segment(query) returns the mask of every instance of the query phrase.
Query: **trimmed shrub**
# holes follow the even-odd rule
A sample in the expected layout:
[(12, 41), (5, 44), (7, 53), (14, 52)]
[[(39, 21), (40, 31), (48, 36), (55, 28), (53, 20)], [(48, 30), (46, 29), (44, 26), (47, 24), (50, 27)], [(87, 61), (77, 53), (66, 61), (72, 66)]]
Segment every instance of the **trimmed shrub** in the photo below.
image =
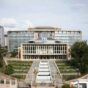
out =
[(70, 88), (70, 85), (69, 84), (65, 84), (61, 87), (64, 88)]
[(5, 70), (5, 74), (9, 75), (14, 73), (13, 67), (11, 65), (7, 65)]

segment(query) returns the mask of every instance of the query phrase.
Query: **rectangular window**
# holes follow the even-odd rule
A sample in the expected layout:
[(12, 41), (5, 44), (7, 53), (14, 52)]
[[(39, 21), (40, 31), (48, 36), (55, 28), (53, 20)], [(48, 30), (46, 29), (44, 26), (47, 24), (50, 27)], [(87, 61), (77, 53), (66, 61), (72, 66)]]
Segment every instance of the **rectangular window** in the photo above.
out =
[(10, 80), (6, 79), (6, 84), (10, 84)]
[(4, 79), (1, 79), (0, 82), (0, 84), (4, 84)]
[(14, 85), (15, 85), (15, 80), (11, 80), (11, 84)]

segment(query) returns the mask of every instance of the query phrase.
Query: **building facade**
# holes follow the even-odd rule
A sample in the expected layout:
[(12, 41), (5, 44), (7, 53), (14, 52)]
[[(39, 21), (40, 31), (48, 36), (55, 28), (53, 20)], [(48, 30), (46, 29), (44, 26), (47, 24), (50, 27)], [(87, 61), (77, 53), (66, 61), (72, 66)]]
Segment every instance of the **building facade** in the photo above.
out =
[(63, 43), (65, 43), (69, 45), (72, 45), (76, 42), (82, 40), (82, 32), (80, 31), (74, 31), (64, 30), (60, 30), (62, 31), (58, 31), (55, 35), (55, 39), (61, 41)]
[(70, 46), (74, 44), (75, 42), (83, 40), (82, 39), (82, 32), (80, 31), (75, 31), (61, 30), (61, 28), (49, 27), (36, 27), (34, 28), (29, 28), (28, 31), (9, 31), (8, 34), (9, 50), (10, 51), (17, 50), (18, 48), (19, 57), (22, 59), (56, 59), (60, 58), (58, 59), (70, 58), (69, 53)]
[(23, 43), (25, 44), (21, 44), (20, 51), (21, 55), (20, 53), (21, 56), (19, 57), (22, 59), (58, 59), (58, 58), (62, 59), (67, 58), (67, 53), (68, 49), (67, 44), (63, 44), (53, 43), (54, 44), (50, 43), (52, 44), (48, 43), (47, 44), (39, 43)]
[(4, 27), (2, 26), (0, 26), (0, 45), (3, 46), (5, 45), (4, 34)]

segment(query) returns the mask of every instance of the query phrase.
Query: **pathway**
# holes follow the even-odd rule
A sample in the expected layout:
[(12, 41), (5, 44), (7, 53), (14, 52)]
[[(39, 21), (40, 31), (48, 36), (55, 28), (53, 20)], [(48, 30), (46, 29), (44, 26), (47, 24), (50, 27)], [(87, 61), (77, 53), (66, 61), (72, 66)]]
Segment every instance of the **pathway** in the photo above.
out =
[(62, 85), (63, 84), (61, 76), (59, 72), (59, 70), (56, 65), (54, 61), (50, 60), (49, 62), (51, 71), (51, 74), (53, 78), (53, 81), (54, 85), (59, 87), (60, 88)]

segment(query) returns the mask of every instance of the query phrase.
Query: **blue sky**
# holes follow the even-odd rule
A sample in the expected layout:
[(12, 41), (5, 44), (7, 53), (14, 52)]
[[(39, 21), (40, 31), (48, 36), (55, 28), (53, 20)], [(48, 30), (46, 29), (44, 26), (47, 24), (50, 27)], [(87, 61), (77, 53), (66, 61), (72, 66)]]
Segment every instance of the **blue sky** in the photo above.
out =
[(87, 39), (88, 41), (88, 28), (87, 30), (88, 26), (88, 0), (0, 0), (0, 24), (5, 26), (5, 30), (11, 30), (26, 29), (31, 26), (31, 27), (36, 26), (53, 26), (60, 27), (64, 29), (75, 30), (82, 30), (83, 34), (83, 39)]

